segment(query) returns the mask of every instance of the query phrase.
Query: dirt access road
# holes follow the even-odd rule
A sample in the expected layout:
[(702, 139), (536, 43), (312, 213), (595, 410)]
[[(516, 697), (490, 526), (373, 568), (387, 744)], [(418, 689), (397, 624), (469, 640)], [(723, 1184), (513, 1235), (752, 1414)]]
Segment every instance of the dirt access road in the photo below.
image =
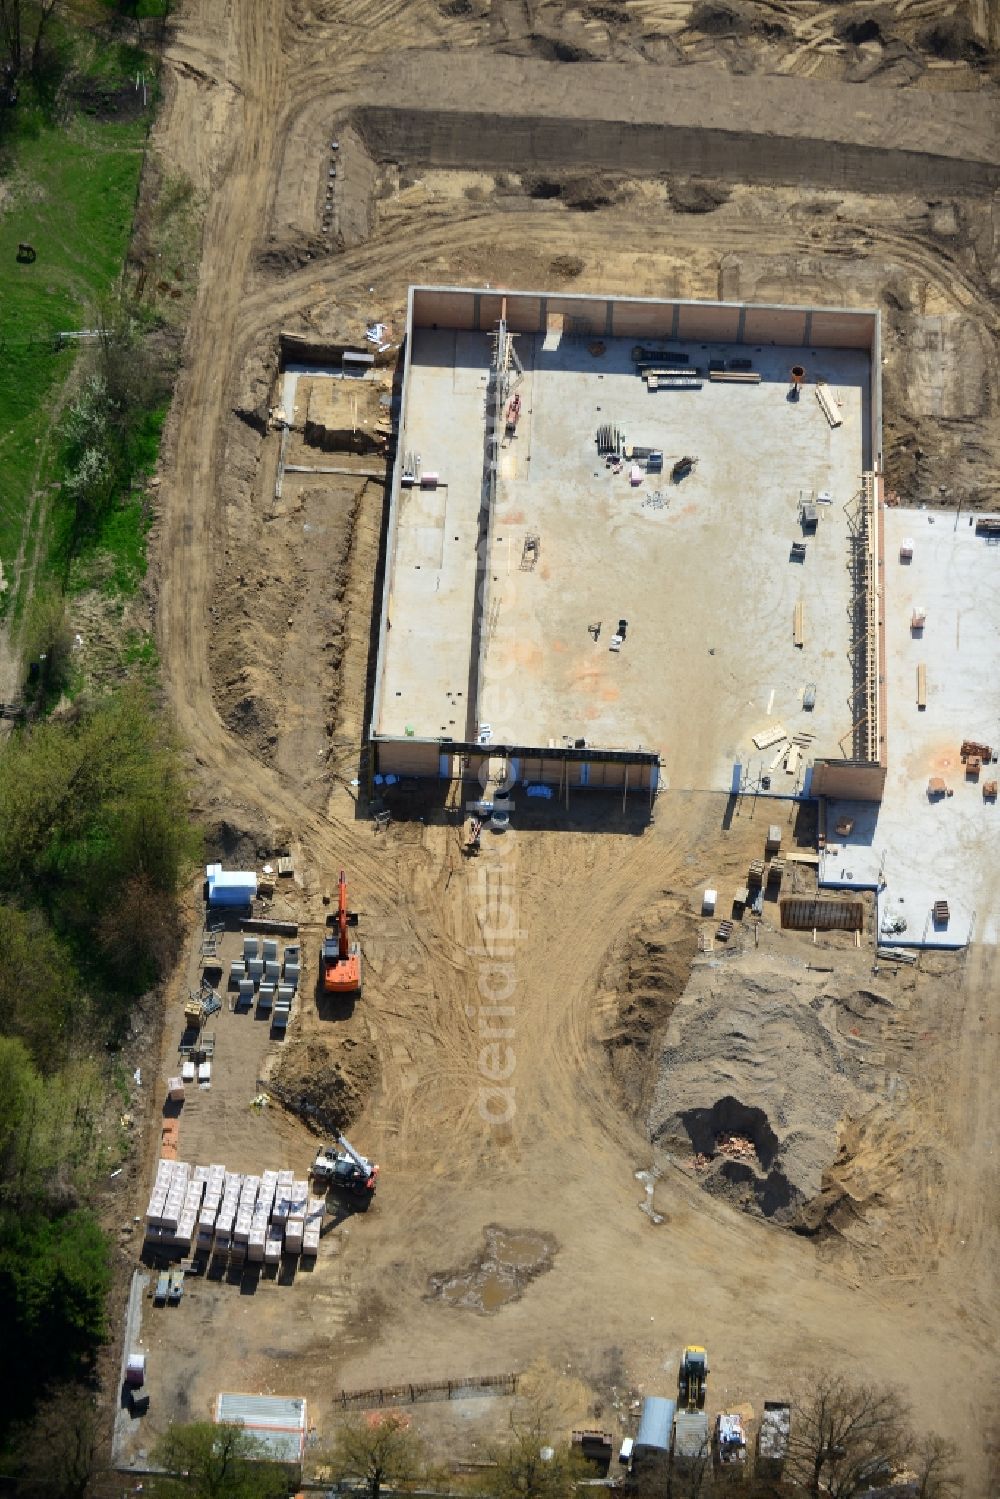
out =
[[(637, 1210), (650, 1148), (613, 1099), (600, 1037), (608, 1019), (594, 1003), (609, 944), (667, 889), (690, 899), (701, 881), (745, 850), (726, 853), (717, 798), (665, 796), (651, 830), (517, 832), (475, 866), (462, 864), (453, 828), (416, 825), (377, 841), (341, 789), (320, 800), (266, 765), (224, 728), (215, 703), (208, 605), (227, 540), (227, 452), (248, 363), (281, 325), (320, 329), (331, 305), (342, 327), (382, 308), (397, 311), (411, 279), (551, 282), (559, 256), (583, 255), (589, 286), (717, 294), (721, 254), (830, 255), (846, 266), (869, 251), (931, 288), (930, 310), (996, 318), (966, 257), (929, 251), (888, 212), (878, 223), (866, 203), (846, 197), (837, 223), (802, 214), (760, 193), (719, 225), (675, 216), (662, 246), (630, 253), (614, 213), (581, 219), (533, 204), (448, 198), (399, 183), (371, 239), (341, 254), (307, 261), (304, 250), (279, 277), (261, 263), (288, 132), (308, 103), (350, 90), (351, 75), (407, 46), (479, 48), (511, 36), (510, 6), (483, 11), (393, 0), (356, 4), (193, 0), (180, 9), (166, 63), (166, 101), (154, 145), (209, 193), (198, 296), (164, 451), (163, 504), (155, 538), (159, 638), (168, 697), (197, 763), (203, 804), (215, 817), (285, 830), (300, 845), (303, 882), (314, 895), (341, 864), (349, 867), (370, 958), (363, 1017), (378, 1048), (382, 1080), (356, 1130), (384, 1165), (378, 1206), (351, 1236), (352, 1287), (365, 1338), (341, 1340), (316, 1320), (281, 1376), (324, 1408), (324, 1392), (336, 1387), (523, 1367), (539, 1354), (571, 1365), (598, 1391), (623, 1360), (631, 1380), (668, 1391), (680, 1345), (693, 1338), (711, 1346), (717, 1390), (762, 1399), (810, 1367), (830, 1365), (901, 1384), (927, 1426), (942, 1427), (941, 1390), (962, 1390), (961, 1410), (948, 1409), (949, 1428), (961, 1438), (974, 1493), (986, 1492), (992, 1364), (999, 1331), (990, 1213), (996, 1201), (995, 1128), (988, 1097), (998, 1053), (997, 1019), (985, 1006), (995, 979), (991, 954), (973, 953), (951, 981), (929, 988), (912, 1046), (922, 1049), (927, 1084), (911, 1111), (928, 1133), (898, 1139), (898, 1192), (880, 1192), (864, 1252), (849, 1243), (819, 1247), (740, 1216), (672, 1172), (656, 1188), (657, 1227)], [(428, 1276), (471, 1260), (489, 1223), (552, 1235), (554, 1265), (517, 1301), (489, 1319), (426, 1299)], [(497, 928), (510, 931), (511, 1018), (513, 1116), (499, 1124), (482, 1120), (484, 1072), (499, 1067), (480, 988)], [(351, 623), (358, 648), (367, 646), (367, 618)]]

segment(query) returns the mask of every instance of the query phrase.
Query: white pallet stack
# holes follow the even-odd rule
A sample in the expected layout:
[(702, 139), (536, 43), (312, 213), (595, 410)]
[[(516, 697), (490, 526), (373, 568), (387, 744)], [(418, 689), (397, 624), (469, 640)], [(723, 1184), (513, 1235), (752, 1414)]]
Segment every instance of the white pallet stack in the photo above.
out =
[(318, 1253), (323, 1219), (325, 1214), (325, 1202), (323, 1198), (310, 1196), (308, 1201), (303, 1238), (303, 1253), (307, 1255), (314, 1255)]
[(162, 1159), (158, 1165), (145, 1216), (146, 1240), (185, 1251), (229, 1253), (234, 1263), (278, 1264), (283, 1253), (313, 1255), (318, 1252), (325, 1209), (325, 1199), (311, 1195), (308, 1179), (296, 1179), (291, 1170), (265, 1170), (261, 1175), (230, 1172), (221, 1164), (206, 1166)]
[(282, 1226), (272, 1220), (268, 1225), (265, 1243), (265, 1262), (269, 1264), (276, 1264), (280, 1263), (283, 1247), (283, 1233)]

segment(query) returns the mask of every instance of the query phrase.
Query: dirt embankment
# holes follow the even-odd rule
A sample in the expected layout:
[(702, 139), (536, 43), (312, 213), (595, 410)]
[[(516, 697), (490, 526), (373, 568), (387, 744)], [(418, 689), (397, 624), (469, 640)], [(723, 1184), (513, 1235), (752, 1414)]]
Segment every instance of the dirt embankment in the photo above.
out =
[(858, 982), (849, 965), (807, 965), (801, 942), (788, 938), (698, 961), (682, 1000), (674, 1009), (656, 1065), (657, 1076), (648, 1121), (650, 1139), (695, 1171), (703, 1187), (748, 1211), (793, 1228), (810, 1227), (814, 1220), (802, 1210), (824, 1190), (825, 1173), (837, 1158), (842, 1124), (862, 1116), (893, 1093), (897, 1081), (887, 1069), (881, 1042), (884, 1023), (895, 1007), (889, 991)]
[(614, 993), (614, 1014), (604, 1041), (609, 1066), (624, 1107), (636, 1118), (646, 1118), (655, 1083), (655, 1067), (650, 1064), (657, 1054), (675, 1006), (686, 988), (697, 949), (697, 934), (694, 921), (679, 898), (665, 895), (646, 912), (640, 926), (630, 931), (609, 957), (602, 979), (602, 990)]

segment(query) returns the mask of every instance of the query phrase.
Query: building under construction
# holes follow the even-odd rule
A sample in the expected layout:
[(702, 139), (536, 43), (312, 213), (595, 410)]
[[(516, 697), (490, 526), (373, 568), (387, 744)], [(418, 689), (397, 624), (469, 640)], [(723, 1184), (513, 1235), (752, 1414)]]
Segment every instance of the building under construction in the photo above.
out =
[(879, 321), (877, 312), (414, 286), (410, 291), (397, 459), (393, 478), (371, 740), (376, 770), (396, 775), (544, 783), (565, 795), (584, 786), (652, 793), (658, 786), (879, 799), (887, 761), (881, 656), (881, 439)]

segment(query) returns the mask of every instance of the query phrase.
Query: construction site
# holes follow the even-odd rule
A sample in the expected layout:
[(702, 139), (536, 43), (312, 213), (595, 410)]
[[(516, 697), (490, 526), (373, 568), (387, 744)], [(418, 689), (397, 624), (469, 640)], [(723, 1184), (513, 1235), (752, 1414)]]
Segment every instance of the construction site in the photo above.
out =
[(475, 1467), (505, 1430), (527, 1373), (543, 1368), (560, 1431), (624, 1485), (710, 1457), (716, 1478), (781, 1474), (798, 1393), (823, 1369), (898, 1388), (919, 1427), (954, 1440), (969, 1496), (995, 1487), (997, 949), (1000, 590), (998, 20), (986, 5), (689, 4), (684, 0), (588, 6), (500, 3), (212, 4), (190, 0), (173, 19), (154, 151), (190, 174), (205, 202), (198, 298), (165, 435), (147, 589), (169, 705), (189, 748), (208, 866), (192, 881), (187, 955), (164, 994), (162, 1033), (145, 1059), (146, 1145), (113, 1185), (123, 1227), (115, 1377), (141, 1395), (117, 1411), (114, 1465), (140, 1470), (172, 1421), (240, 1419), (305, 1478), (345, 1412), (403, 1404), (436, 1460)]

